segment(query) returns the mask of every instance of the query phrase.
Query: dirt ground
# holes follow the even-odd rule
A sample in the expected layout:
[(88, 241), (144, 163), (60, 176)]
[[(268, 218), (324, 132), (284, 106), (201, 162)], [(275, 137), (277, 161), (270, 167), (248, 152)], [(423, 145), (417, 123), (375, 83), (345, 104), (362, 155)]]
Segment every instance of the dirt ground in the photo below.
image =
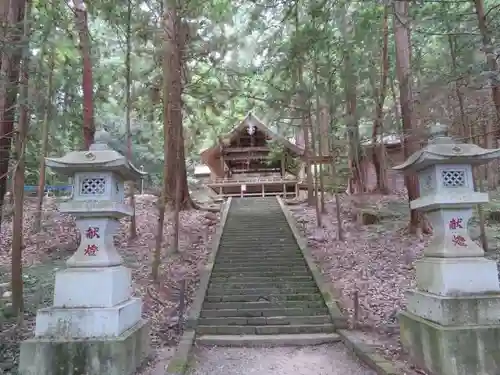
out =
[(372, 371), (355, 359), (341, 343), (308, 347), (254, 348), (197, 348), (194, 362), (188, 375), (287, 375), (291, 374), (298, 375), (377, 375)]
[[(413, 262), (420, 257), (429, 237), (409, 235), (407, 231), (408, 205), (404, 193), (385, 196), (370, 194), (355, 202), (348, 196), (341, 196), (341, 217), (345, 238), (341, 241), (336, 240), (337, 223), (335, 217), (336, 207), (333, 197), (327, 197), (322, 228), (316, 226), (315, 209), (304, 204), (289, 206), (298, 222), (318, 265), (337, 291), (341, 306), (353, 323), (355, 294), (360, 299), (357, 326), (364, 339), (378, 345), (381, 354), (402, 365), (406, 375), (421, 375), (426, 373), (413, 366), (401, 347), (397, 327), (397, 312), (405, 306), (404, 290), (415, 285)], [(172, 254), (166, 241), (163, 246), (160, 288), (151, 288), (151, 263), (157, 219), (156, 197), (149, 195), (137, 196), (136, 204), (138, 237), (128, 241), (128, 219), (124, 219), (115, 242), (127, 265), (132, 268), (134, 293), (145, 301), (143, 315), (152, 322), (151, 340), (155, 356), (141, 371), (141, 375), (163, 375), (177, 339), (176, 323), (180, 281), (184, 279), (187, 284), (186, 303), (190, 303), (197, 285), (201, 267), (205, 264), (208, 254), (208, 247), (219, 219), (219, 214), (196, 210), (181, 213), (180, 253)], [(15, 328), (15, 321), (9, 314), (9, 305), (0, 300), (0, 369), (6, 374), (16, 374), (19, 342), (32, 334), (36, 308), (51, 305), (54, 275), (57, 270), (65, 267), (64, 261), (74, 252), (79, 241), (73, 219), (58, 212), (56, 199), (48, 199), (44, 204), (43, 227), (41, 233), (33, 234), (34, 201), (27, 200), (25, 207), (24, 280), (26, 305), (24, 323), (20, 328)], [(196, 358), (199, 365), (193, 367), (191, 375), (218, 374), (279, 374), (285, 371), (299, 374), (372, 374), (347, 354), (345, 348), (338, 346), (281, 350), (271, 349), (262, 351), (233, 349), (227, 351), (211, 348), (198, 349)], [(500, 261), (500, 193), (492, 192), (490, 204), (485, 207), (489, 251), (485, 254), (489, 258)], [(8, 218), (3, 223), (0, 245), (0, 284), (9, 281), (11, 234), (11, 224)], [(356, 212), (361, 208), (371, 213), (376, 212), (375, 223), (361, 226), (356, 220)], [(478, 239), (477, 217), (468, 224), (472, 237)], [(171, 236), (172, 227), (168, 215), (164, 230), (167, 241)], [(283, 360), (277, 358), (278, 353)]]
[[(159, 287), (154, 287), (151, 278), (151, 266), (157, 222), (156, 197), (151, 195), (136, 196), (136, 215), (138, 236), (129, 242), (128, 237), (130, 219), (122, 219), (120, 231), (115, 238), (115, 243), (127, 266), (132, 269), (133, 279), (133, 294), (143, 299), (143, 317), (151, 321), (151, 344), (154, 350), (163, 355), (166, 347), (175, 345), (177, 338), (176, 325), (178, 321), (179, 288), (181, 280), (186, 280), (186, 302), (188, 306), (196, 289), (201, 269), (206, 262), (209, 251), (208, 247), (219, 219), (219, 214), (198, 210), (192, 210), (180, 213), (180, 253), (172, 254), (168, 244), (172, 231), (170, 213), (166, 217)], [(34, 200), (26, 200), (24, 228), (25, 248), (23, 253), (25, 296), (26, 305), (23, 326), (16, 328), (16, 320), (9, 314), (9, 303), (4, 301), (0, 305), (0, 369), (6, 374), (16, 374), (17, 366), (19, 342), (31, 336), (34, 328), (34, 319), (38, 308), (51, 305), (55, 272), (65, 267), (65, 260), (76, 250), (79, 239), (75, 226), (74, 219), (57, 211), (57, 199), (49, 198), (44, 204), (43, 230), (37, 234), (33, 233)], [(2, 234), (0, 241), (0, 284), (8, 282), (10, 278), (11, 221), (8, 217), (3, 223)], [(160, 357), (150, 363), (146, 368), (154, 368)]]
[[(405, 363), (404, 367), (408, 374), (425, 374), (424, 371), (413, 366), (400, 344), (397, 320), (397, 313), (406, 306), (404, 291), (415, 286), (415, 278), (414, 261), (420, 258), (430, 236), (423, 235), (417, 236), (409, 234), (407, 229), (409, 214), (407, 197), (403, 193), (384, 196), (375, 194), (367, 194), (361, 197), (341, 196), (341, 216), (344, 238), (341, 242), (336, 239), (337, 235), (336, 205), (333, 197), (326, 197), (326, 213), (322, 215), (322, 227), (317, 226), (315, 209), (304, 204), (289, 206), (303, 234), (308, 240), (308, 244), (322, 272), (337, 292), (343, 310), (350, 318), (351, 324), (354, 324), (354, 310), (356, 295), (359, 302), (356, 326), (361, 329), (364, 339), (376, 344), (384, 356), (396, 362)], [(484, 206), (488, 244), (487, 258), (500, 261), (500, 192), (490, 192), (490, 203)], [(480, 235), (477, 214), (468, 224), (469, 232), (474, 240), (478, 240)], [(374, 224), (362, 225), (357, 219), (360, 210), (373, 216)]]

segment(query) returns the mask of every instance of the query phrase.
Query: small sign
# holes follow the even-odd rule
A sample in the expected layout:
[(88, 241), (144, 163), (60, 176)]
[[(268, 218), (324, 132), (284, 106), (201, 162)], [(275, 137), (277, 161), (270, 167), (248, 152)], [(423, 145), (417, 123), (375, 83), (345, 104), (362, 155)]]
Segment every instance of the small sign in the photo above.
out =
[(241, 191), (244, 192), (246, 191), (246, 184), (242, 184), (241, 187)]

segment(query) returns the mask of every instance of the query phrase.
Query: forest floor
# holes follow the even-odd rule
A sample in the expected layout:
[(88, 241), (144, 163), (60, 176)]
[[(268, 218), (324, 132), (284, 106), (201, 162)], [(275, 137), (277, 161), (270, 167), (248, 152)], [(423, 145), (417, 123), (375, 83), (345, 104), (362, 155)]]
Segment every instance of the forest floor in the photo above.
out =
[[(209, 251), (209, 244), (220, 215), (196, 209), (180, 213), (180, 253), (171, 254), (166, 239), (171, 238), (172, 228), (170, 216), (167, 212), (164, 229), (164, 239), (159, 287), (153, 287), (151, 276), (151, 265), (155, 241), (157, 218), (156, 196), (150, 195), (137, 195), (136, 202), (137, 238), (128, 241), (129, 219), (122, 219), (120, 231), (115, 238), (115, 243), (127, 266), (132, 269), (134, 295), (141, 297), (143, 301), (143, 316), (151, 322), (151, 344), (157, 355), (143, 370), (149, 374), (157, 361), (162, 361), (168, 359), (170, 347), (177, 341), (176, 323), (178, 319), (176, 311), (179, 301), (179, 286), (182, 279), (186, 280), (186, 303), (190, 304), (196, 289), (201, 269), (206, 262)], [(34, 200), (28, 198), (25, 204), (24, 239), (23, 262), (24, 266), (25, 310), (24, 321), (21, 327), (16, 327), (16, 320), (9, 315), (9, 305), (0, 299), (0, 374), (16, 374), (18, 365), (19, 343), (32, 335), (37, 308), (51, 306), (55, 271), (65, 267), (65, 261), (77, 248), (78, 236), (73, 218), (58, 213), (56, 199), (48, 198), (44, 204), (43, 230), (37, 234), (33, 234), (33, 215), (35, 208)], [(3, 221), (0, 242), (0, 284), (8, 283), (10, 276), (10, 255), (12, 232), (10, 218)]]
[(350, 354), (342, 342), (330, 345), (322, 345), (306, 347), (247, 348), (226, 348), (210, 347), (196, 348), (195, 353), (194, 366), (189, 370), (188, 375), (286, 375), (292, 374), (297, 375), (377, 375)]
[[(415, 285), (413, 262), (420, 257), (429, 237), (410, 236), (407, 231), (408, 209), (406, 197), (402, 194), (386, 196), (371, 194), (361, 198), (341, 197), (341, 215), (345, 238), (342, 242), (336, 240), (337, 223), (335, 216), (336, 208), (333, 198), (327, 199), (322, 229), (316, 227), (315, 209), (303, 204), (290, 206), (323, 274), (330, 279), (345, 312), (352, 319), (354, 315), (354, 296), (356, 291), (359, 299), (358, 334), (380, 347), (380, 353), (395, 362), (402, 364), (402, 375), (426, 374), (411, 365), (400, 345), (395, 313), (404, 307), (404, 290)], [(124, 219), (115, 242), (127, 265), (132, 268), (134, 293), (144, 301), (144, 317), (151, 321), (151, 341), (155, 354), (140, 375), (163, 375), (177, 338), (176, 327), (179, 283), (183, 279), (187, 281), (186, 299), (189, 304), (195, 292), (201, 269), (207, 260), (210, 241), (219, 219), (219, 214), (193, 210), (181, 213), (180, 254), (170, 254), (167, 243), (163, 246), (160, 287), (152, 289), (151, 260), (154, 247), (157, 218), (156, 197), (151, 195), (136, 196), (138, 238), (128, 242), (128, 219)], [(55, 271), (65, 267), (64, 262), (77, 248), (78, 235), (72, 218), (57, 212), (57, 200), (49, 198), (44, 204), (43, 229), (38, 235), (33, 233), (34, 200), (27, 199), (25, 206), (25, 247), (23, 256), (26, 309), (23, 326), (16, 328), (16, 320), (9, 316), (9, 308), (0, 300), (0, 373), (16, 374), (19, 343), (32, 335), (36, 310), (41, 307), (51, 305)], [(296, 373), (309, 374), (307, 365), (313, 366), (313, 362), (295, 366), (290, 360), (280, 363), (271, 360), (272, 351), (266, 354), (267, 362), (255, 362), (252, 350), (244, 355), (238, 349), (220, 354), (206, 350), (197, 353), (198, 359), (207, 357), (223, 355), (229, 364), (237, 360), (249, 363), (244, 374), (274, 372), (281, 366)], [(500, 225), (497, 221), (500, 215), (500, 192), (490, 194), (491, 203), (485, 207), (489, 250), (485, 256), (500, 261)], [(0, 240), (0, 287), (9, 280), (10, 253), (12, 233), (10, 219), (5, 219)], [(286, 352), (283, 358), (297, 358), (301, 356), (315, 362), (314, 358), (328, 366), (328, 352), (324, 347), (309, 353), (307, 347), (304, 352)], [(360, 209), (377, 215), (376, 224), (362, 225), (355, 220), (356, 212)], [(164, 238), (170, 238), (172, 227), (170, 219), (165, 221)], [(469, 226), (474, 239), (478, 237), (477, 219)], [(359, 364), (359, 374), (370, 374)], [(210, 196), (197, 200), (210, 204)], [(239, 369), (226, 368), (231, 373), (240, 374)]]
[[(336, 292), (344, 313), (348, 315), (352, 326), (354, 322), (354, 310), (356, 293), (359, 301), (356, 326), (359, 330), (357, 334), (378, 347), (381, 354), (400, 366), (406, 374), (426, 374), (423, 370), (417, 368), (411, 364), (399, 341), (399, 328), (397, 322), (397, 312), (405, 306), (405, 290), (415, 286), (415, 272), (413, 262), (422, 256), (423, 249), (430, 240), (430, 236), (415, 236), (408, 233), (409, 210), (406, 196), (402, 193), (385, 196), (374, 194), (367, 194), (361, 197), (341, 196), (341, 217), (344, 236), (344, 241), (337, 241), (336, 201), (331, 197), (326, 198), (326, 212), (322, 217), (322, 228), (317, 228), (315, 209), (304, 204), (289, 206), (303, 235), (308, 238), (308, 244), (323, 274), (331, 283)], [(485, 257), (500, 261), (500, 209), (500, 192), (491, 192), (490, 203), (485, 206), (486, 229), (488, 240), (488, 251)], [(370, 225), (363, 225), (356, 219), (359, 210), (374, 215), (375, 223)], [(468, 227), (472, 238), (477, 240), (479, 236), (478, 219), (473, 217)]]

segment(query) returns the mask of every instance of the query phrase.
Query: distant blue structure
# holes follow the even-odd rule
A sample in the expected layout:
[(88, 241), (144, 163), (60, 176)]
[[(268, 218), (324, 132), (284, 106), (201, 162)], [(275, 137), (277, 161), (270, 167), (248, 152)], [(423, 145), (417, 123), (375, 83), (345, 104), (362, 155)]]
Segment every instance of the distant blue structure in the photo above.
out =
[[(54, 192), (71, 192), (72, 190), (72, 185), (45, 185), (44, 191), (47, 192), (49, 191)], [(38, 190), (38, 186), (25, 185), (24, 187), (24, 191), (27, 192), (35, 192)]]

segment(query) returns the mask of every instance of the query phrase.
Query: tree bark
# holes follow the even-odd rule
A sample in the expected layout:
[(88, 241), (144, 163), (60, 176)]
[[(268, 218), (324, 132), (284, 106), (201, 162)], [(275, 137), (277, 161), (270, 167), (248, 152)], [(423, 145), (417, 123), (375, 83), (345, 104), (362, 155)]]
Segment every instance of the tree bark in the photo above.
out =
[[(463, 94), (460, 89), (459, 81), (455, 81), (454, 87), (458, 102), (459, 106), (459, 112), (461, 121), (462, 133), (464, 137), (471, 138), (470, 129), (471, 129), (468, 124), (467, 117), (465, 110), (464, 98)], [(452, 74), (455, 79), (458, 79), (457, 75), (458, 73), (457, 59), (457, 55), (456, 36), (452, 35), (448, 35), (448, 42), (449, 44), (452, 67)]]
[(93, 79), (91, 55), (91, 50), (90, 35), (88, 25), (88, 13), (86, 9), (86, 6), (83, 0), (75, 0), (74, 5), (75, 21), (79, 36), (80, 45), (79, 46), (81, 52), (83, 69), (82, 87), (83, 95), (83, 127), (84, 149), (88, 150), (90, 146), (94, 141), (95, 128), (94, 117), (93, 92)]
[[(491, 34), (488, 25), (487, 16), (485, 12), (483, 0), (473, 0), (475, 7), (476, 14), (478, 19), (478, 24), (482, 39), (483, 50), (485, 54), (487, 64), (491, 74), (498, 74), (498, 67), (497, 58), (492, 41)], [(490, 78), (492, 98), (495, 107), (497, 122), (496, 130), (497, 134), (497, 138), (500, 138), (500, 84), (498, 79)]]
[[(389, 194), (388, 184), (385, 161), (385, 144), (383, 138), (383, 109), (385, 101), (387, 89), (387, 81), (389, 68), (388, 47), (388, 37), (389, 33), (388, 26), (388, 7), (385, 7), (384, 12), (382, 29), (383, 33), (382, 53), (381, 62), (381, 72), (380, 87), (376, 94), (376, 107), (375, 120), (373, 125), (372, 138), (372, 158), (376, 176), (376, 189), (383, 194)], [(376, 138), (380, 131), (380, 145)]]
[[(496, 114), (496, 125), (490, 121), (486, 120), (485, 135), (487, 148), (494, 148), (498, 146), (496, 140), (500, 138), (500, 84), (498, 78), (492, 77), (492, 75), (499, 75), (497, 60), (497, 56), (492, 41), (491, 33), (488, 26), (487, 16), (485, 12), (483, 0), (473, 0), (478, 21), (478, 24), (482, 39), (482, 47), (485, 54), (487, 66), (491, 77), (489, 81), (491, 88), (492, 99)], [(498, 172), (497, 174), (498, 162), (495, 161), (488, 164), (487, 172), (488, 184), (488, 189), (495, 189), (498, 184)]]
[(349, 10), (349, 5), (346, 3), (344, 11), (344, 18), (342, 27), (342, 31), (344, 40), (343, 44), (344, 70), (345, 75), (344, 82), (345, 86), (344, 90), (345, 94), (345, 110), (347, 121), (347, 136), (349, 144), (349, 166), (351, 173), (348, 185), (348, 193), (361, 193), (365, 191), (364, 174), (362, 170), (361, 161), (360, 138), (357, 114), (357, 78), (353, 71), (351, 57), (350, 47), (349, 43), (351, 39), (352, 29), (352, 19)]
[[(131, 33), (132, 11), (132, 0), (128, 0), (127, 11), (127, 20), (126, 45), (127, 43), (125, 60), (126, 74), (126, 123), (127, 145), (128, 160), (132, 161), (132, 146), (131, 123), (131, 112), (132, 108), (131, 87), (132, 82), (131, 65), (131, 51), (132, 47), (131, 42)], [(135, 206), (135, 183), (132, 181), (128, 181), (128, 192), (130, 200), (130, 204), (133, 208), (133, 212), (130, 218), (130, 226), (129, 239), (133, 239), (137, 237)]]
[[(165, 35), (167, 47), (165, 50), (164, 69), (169, 71), (168, 78), (168, 95), (163, 98), (164, 102), (164, 120), (167, 127), (166, 140), (167, 138), (166, 198), (172, 203), (172, 207), (175, 207), (177, 181), (179, 181), (180, 193), (180, 205), (181, 209), (188, 209), (193, 207), (189, 194), (185, 157), (183, 129), (182, 106), (183, 77), (182, 73), (183, 69), (183, 57), (185, 38), (180, 34), (181, 20), (177, 9), (178, 5), (176, 1), (168, 0), (168, 6), (166, 9), (166, 14)], [(179, 157), (180, 163), (179, 168), (176, 164)]]
[[(414, 128), (415, 120), (413, 108), (413, 94), (411, 84), (411, 68), (409, 20), (408, 18), (409, 2), (397, 1), (393, 4), (394, 10), (394, 18), (393, 22), (396, 51), (396, 68), (400, 89), (400, 102), (404, 136), (403, 140), (404, 154), (406, 159), (418, 149), (418, 143), (414, 136)], [(413, 175), (409, 176), (405, 176), (405, 183), (408, 193), (409, 202), (419, 197), (418, 182), (417, 177)], [(411, 210), (409, 228), (411, 233), (416, 233), (421, 225), (421, 219), (419, 213), (415, 210)]]
[(48, 142), (49, 124), (51, 117), (53, 94), (53, 81), (55, 61), (55, 49), (53, 48), (50, 53), (49, 62), (49, 73), (47, 81), (47, 97), (45, 101), (44, 119), (42, 125), (42, 135), (39, 168), (39, 181), (37, 193), (37, 208), (35, 212), (34, 223), (34, 228), (35, 232), (39, 232), (41, 228), (41, 224), (44, 192), (46, 177), (46, 169), (45, 158), (47, 155)]
[[(317, 160), (315, 160), (312, 165), (313, 165), (314, 175), (314, 204), (316, 215), (317, 226), (322, 228), (322, 221), (320, 205), (318, 185), (319, 185), (318, 174), (318, 165)], [(314, 126), (311, 119), (311, 109), (309, 105), (307, 116), (307, 124), (310, 129), (311, 139), (311, 151), (314, 158), (316, 159), (317, 153), (317, 147), (316, 136)]]
[(19, 13), (21, 14), (25, 12), (23, 33), (24, 45), (20, 47), (22, 51), (22, 66), (20, 74), (20, 107), (18, 125), (17, 124), (15, 145), (16, 165), (13, 178), (14, 182), (13, 196), (14, 198), (14, 208), (12, 228), (13, 233), (12, 244), (12, 259), (11, 264), (12, 286), (12, 305), (14, 313), (21, 318), (24, 307), (23, 302), (22, 254), (23, 248), (23, 222), (24, 200), (25, 162), (25, 151), (29, 120), (28, 92), (29, 52), (30, 22), (29, 24), (31, 5), (29, 1), (21, 0), (19, 5)]
[(26, 0), (11, 0), (8, 16), (8, 29), (5, 36), (4, 43), (13, 47), (2, 51), (1, 69), (0, 74), (6, 81), (1, 82), (0, 91), (0, 212), (2, 211), (4, 198), (7, 191), (7, 184), (9, 169), (9, 164), (13, 135), (15, 115), (15, 106), (19, 88), (20, 64), (23, 50), (21, 45), (21, 41), (23, 37), (23, 23), (26, 6)]

